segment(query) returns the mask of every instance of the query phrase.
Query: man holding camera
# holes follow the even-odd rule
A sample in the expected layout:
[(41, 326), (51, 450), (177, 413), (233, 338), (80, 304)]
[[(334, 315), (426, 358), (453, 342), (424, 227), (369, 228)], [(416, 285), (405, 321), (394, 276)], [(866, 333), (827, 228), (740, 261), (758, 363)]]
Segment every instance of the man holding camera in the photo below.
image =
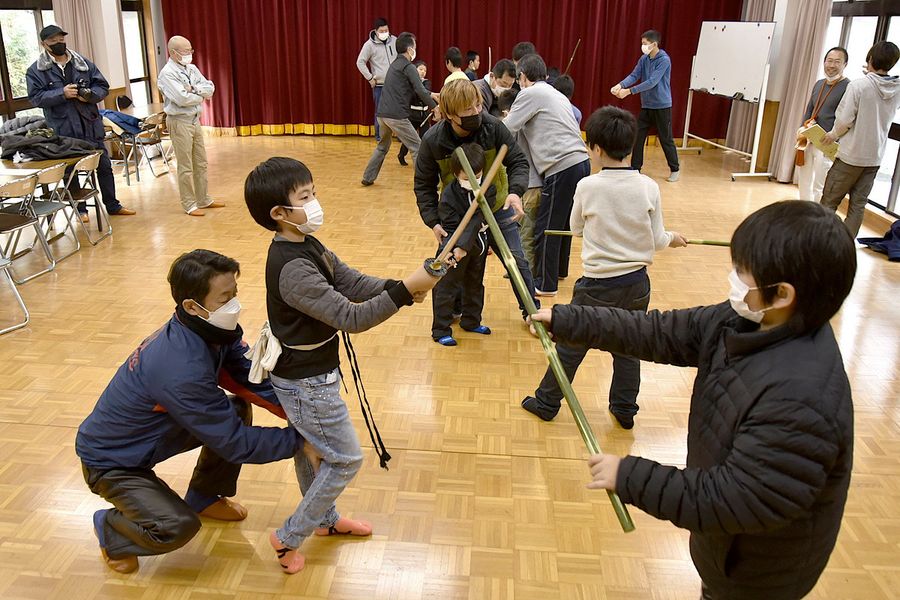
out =
[[(110, 215), (135, 215), (134, 211), (123, 207), (116, 198), (115, 184), (110, 160), (104, 145), (104, 128), (97, 106), (108, 94), (110, 86), (96, 65), (66, 47), (65, 38), (68, 34), (56, 25), (49, 25), (41, 30), (39, 36), (43, 50), (36, 61), (27, 70), (26, 77), (29, 99), (34, 106), (42, 108), (48, 125), (57, 135), (81, 139), (93, 143), (101, 153), (97, 174), (103, 201)], [(80, 204), (79, 209), (83, 223), (88, 221), (87, 208)]]

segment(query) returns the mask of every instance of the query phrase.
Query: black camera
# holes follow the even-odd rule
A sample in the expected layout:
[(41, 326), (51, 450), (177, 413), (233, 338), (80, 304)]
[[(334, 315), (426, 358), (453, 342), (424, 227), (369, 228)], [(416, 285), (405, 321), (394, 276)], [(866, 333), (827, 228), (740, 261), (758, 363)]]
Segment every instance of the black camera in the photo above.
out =
[(77, 88), (77, 96), (86, 101), (91, 101), (93, 98), (93, 93), (89, 86), (87, 80), (81, 79), (76, 82)]

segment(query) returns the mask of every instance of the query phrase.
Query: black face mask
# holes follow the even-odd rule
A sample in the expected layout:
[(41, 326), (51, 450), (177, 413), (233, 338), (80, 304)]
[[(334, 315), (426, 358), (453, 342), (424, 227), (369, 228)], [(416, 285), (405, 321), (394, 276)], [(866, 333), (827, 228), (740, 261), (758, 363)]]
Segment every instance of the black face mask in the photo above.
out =
[(52, 54), (56, 56), (64, 56), (67, 50), (67, 46), (65, 42), (60, 42), (48, 46)]
[(468, 116), (460, 116), (460, 127), (464, 130), (468, 132), (472, 132), (476, 131), (481, 127), (482, 121), (481, 113), (477, 113), (479, 114)]

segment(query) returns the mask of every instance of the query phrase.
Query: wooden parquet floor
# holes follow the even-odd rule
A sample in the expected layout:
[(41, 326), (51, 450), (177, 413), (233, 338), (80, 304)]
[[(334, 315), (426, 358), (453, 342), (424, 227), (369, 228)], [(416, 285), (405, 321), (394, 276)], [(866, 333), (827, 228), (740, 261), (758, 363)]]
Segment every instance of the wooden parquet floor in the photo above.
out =
[[(321, 239), (348, 263), (366, 272), (399, 278), (434, 251), (433, 237), (419, 220), (411, 187), (412, 167), (400, 167), (391, 154), (375, 187), (358, 185), (373, 142), (359, 138), (280, 137), (208, 139), (211, 193), (228, 205), (199, 219), (182, 215), (173, 174), (129, 188), (119, 181), (119, 197), (139, 215), (114, 219), (115, 236), (64, 261), (56, 271), (20, 287), (33, 316), (29, 328), (0, 338), (0, 597), (7, 599), (144, 599), (213, 600), (356, 598), (411, 600), (693, 599), (699, 596), (699, 580), (689, 559), (686, 532), (631, 509), (638, 529), (626, 536), (619, 528), (604, 494), (587, 491), (586, 451), (566, 410), (554, 423), (542, 423), (519, 408), (519, 400), (534, 389), (547, 365), (537, 341), (526, 333), (498, 260), (489, 259), (484, 322), (495, 331), (490, 337), (461, 333), (458, 348), (443, 348), (430, 341), (430, 302), (410, 308), (376, 329), (355, 337), (365, 380), (386, 443), (395, 458), (385, 473), (369, 447), (362, 472), (339, 500), (339, 510), (373, 521), (376, 534), (369, 540), (313, 539), (304, 546), (308, 567), (299, 575), (283, 576), (266, 541), (267, 533), (292, 511), (300, 497), (290, 461), (243, 468), (238, 497), (249, 509), (249, 519), (236, 525), (208, 522), (189, 545), (168, 555), (141, 559), (141, 569), (131, 576), (114, 575), (100, 560), (89, 517), (105, 503), (86, 489), (73, 448), (75, 431), (120, 363), (140, 341), (168, 318), (173, 308), (165, 278), (169, 264), (181, 252), (204, 246), (241, 261), (240, 297), (245, 308), (242, 323), (251, 342), (265, 317), (263, 270), (269, 234), (251, 222), (242, 201), (243, 178), (256, 163), (275, 154), (297, 157), (311, 166), (327, 216)], [(835, 324), (856, 399), (856, 453), (852, 486), (837, 550), (811, 598), (832, 600), (897, 598), (900, 591), (900, 380), (898, 376), (900, 268), (862, 249), (856, 286)], [(614, 426), (605, 408), (612, 361), (601, 353), (591, 353), (574, 384), (603, 448), (613, 453), (637, 453), (666, 463), (683, 464), (692, 370), (645, 363), (637, 426), (629, 433)], [(662, 183), (666, 225), (689, 236), (725, 240), (744, 215), (770, 202), (797, 196), (794, 187), (759, 181), (730, 182), (728, 174), (744, 163), (716, 152), (684, 156), (682, 182)], [(717, 302), (725, 298), (730, 265), (727, 248), (693, 247), (662, 252), (651, 269), (653, 308), (669, 308)], [(159, 465), (158, 474), (183, 493), (197, 454), (192, 452)], [(567, 302), (581, 268), (577, 241), (571, 278), (563, 283), (557, 302)], [(659, 148), (651, 148), (646, 171), (661, 180), (667, 172)], [(364, 447), (370, 443), (353, 397), (347, 399)], [(257, 423), (277, 424), (276, 418), (257, 410)]]

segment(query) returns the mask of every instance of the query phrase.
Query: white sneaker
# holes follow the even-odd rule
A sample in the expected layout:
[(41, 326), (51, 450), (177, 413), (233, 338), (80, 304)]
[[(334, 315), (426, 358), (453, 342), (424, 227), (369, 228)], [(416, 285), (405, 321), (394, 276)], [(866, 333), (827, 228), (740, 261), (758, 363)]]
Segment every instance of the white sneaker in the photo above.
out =
[(675, 182), (679, 181), (680, 177), (680, 171), (672, 171), (666, 181), (669, 182)]
[(537, 289), (535, 289), (535, 294), (536, 296), (547, 297), (551, 297), (556, 296), (558, 292), (556, 291), (544, 291)]

